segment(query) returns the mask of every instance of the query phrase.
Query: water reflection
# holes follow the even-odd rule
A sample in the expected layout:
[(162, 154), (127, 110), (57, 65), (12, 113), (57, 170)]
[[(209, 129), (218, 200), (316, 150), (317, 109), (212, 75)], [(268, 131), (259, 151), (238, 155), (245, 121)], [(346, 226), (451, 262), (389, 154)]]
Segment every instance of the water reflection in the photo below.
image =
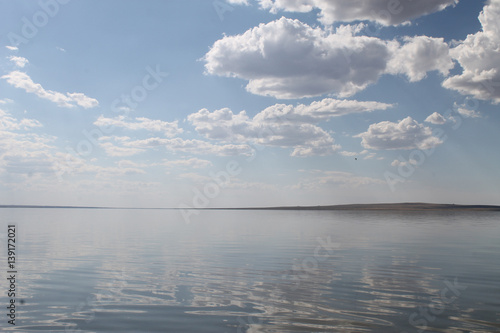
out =
[(419, 328), (409, 320), (418, 307), (426, 307), (442, 290), (444, 281), (458, 277), (468, 289), (436, 319), (426, 324), (438, 330), (476, 330), (491, 331), (499, 328), (498, 316), (500, 305), (498, 299), (498, 269), (500, 228), (491, 214), (475, 216), (476, 225), (469, 215), (428, 215), (374, 214), (346, 212), (252, 212), (217, 211), (205, 212), (187, 226), (176, 211), (23, 210), (5, 210), (11, 220), (16, 220), (20, 234), (20, 286), (25, 304), (19, 307), (18, 326), (5, 328), (24, 332), (51, 331), (82, 332), (301, 332), (320, 331), (343, 332), (416, 332)]

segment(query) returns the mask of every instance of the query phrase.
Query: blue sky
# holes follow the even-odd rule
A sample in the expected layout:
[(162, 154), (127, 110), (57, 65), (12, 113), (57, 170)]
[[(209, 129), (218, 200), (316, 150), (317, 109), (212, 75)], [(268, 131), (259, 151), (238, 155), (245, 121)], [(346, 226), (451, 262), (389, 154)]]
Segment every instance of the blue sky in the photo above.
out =
[(0, 201), (5, 204), (87, 205), (153, 207), (196, 207), (302, 205), (411, 201), (500, 204), (499, 106), (500, 102), (500, 1), (432, 0), (413, 2), (408, 0), (340, 1), (311, 0), (117, 1), (42, 0), (38, 1), (0, 1)]

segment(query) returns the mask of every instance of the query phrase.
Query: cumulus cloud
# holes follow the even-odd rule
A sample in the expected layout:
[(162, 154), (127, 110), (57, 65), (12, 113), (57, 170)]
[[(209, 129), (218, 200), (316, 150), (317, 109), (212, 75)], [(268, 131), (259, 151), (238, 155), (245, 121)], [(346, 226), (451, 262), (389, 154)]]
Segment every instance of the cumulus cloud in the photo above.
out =
[(91, 108), (97, 107), (99, 103), (96, 99), (90, 98), (85, 95), (82, 93), (66, 93), (67, 96), (74, 102), (78, 105), (86, 109)]
[(26, 64), (30, 63), (29, 62), (28, 59), (24, 58), (25, 57), (15, 56), (10, 56), (9, 59), (12, 62), (18, 67), (20, 68), (24, 68)]
[(438, 112), (434, 112), (425, 119), (425, 122), (427, 122), (438, 125), (442, 125), (442, 124), (446, 123), (446, 119), (440, 114)]
[(5, 111), (0, 109), (0, 130), (4, 131), (23, 130), (28, 130), (34, 128), (43, 126), (38, 120), (34, 119), (23, 119), (19, 120), (12, 117), (9, 113)]
[(125, 116), (120, 116), (113, 118), (108, 118), (101, 115), (93, 124), (100, 127), (109, 127), (111, 126), (123, 128), (130, 130), (145, 130), (153, 132), (163, 132), (165, 136), (169, 137), (173, 137), (183, 132), (183, 129), (178, 127), (178, 121), (168, 122), (159, 120), (155, 120), (143, 117), (139, 117), (132, 120)]
[(42, 125), (38, 120), (32, 119), (17, 119), (7, 112), (0, 109), (0, 173), (8, 173), (14, 175), (25, 176), (32, 176), (40, 174), (49, 174), (54, 173), (53, 167), (55, 159), (52, 152), (54, 148), (52, 144), (56, 138), (50, 136), (39, 134), (33, 132), (34, 128), (42, 127)]
[(319, 28), (313, 28), (297, 20), (282, 18), (275, 21), (252, 28), (241, 35), (227, 36), (215, 42), (211, 49), (205, 56), (207, 73), (223, 76), (234, 77), (250, 80), (246, 88), (251, 93), (286, 99), (309, 97), (332, 92), (340, 96), (349, 96), (376, 81), (386, 68), (386, 64), (390, 57), (390, 53), (385, 42), (379, 39), (365, 36), (355, 36), (355, 27), (340, 27), (333, 34)]
[(423, 79), (428, 71), (438, 70), (445, 74), (453, 67), (447, 44), (440, 38), (418, 37), (406, 38), (403, 44), (397, 41), (386, 41), (378, 38), (358, 35), (364, 25), (340, 26), (334, 31), (310, 26), (297, 20), (282, 18), (275, 21), (255, 27), (240, 35), (226, 36), (215, 42), (210, 50), (204, 57), (206, 73), (215, 75), (240, 78), (248, 81), (246, 88), (250, 93), (285, 99), (291, 99), (309, 97), (330, 93), (343, 97), (350, 96), (376, 82), (382, 74), (406, 74), (411, 82)]
[(254, 119), (259, 122), (269, 121), (286, 120), (295, 122), (310, 123), (318, 123), (322, 121), (326, 121), (333, 117), (357, 113), (370, 112), (378, 110), (385, 110), (394, 106), (392, 104), (370, 101), (342, 100), (326, 98), (319, 101), (315, 101), (308, 105), (300, 104), (296, 106), (284, 104), (276, 104), (265, 109), (257, 115)]
[(426, 76), (427, 72), (436, 70), (441, 72), (443, 75), (447, 75), (454, 66), (453, 60), (449, 54), (449, 48), (442, 38), (435, 38), (424, 36), (417, 36), (413, 37), (404, 37), (405, 44), (395, 49), (393, 57), (389, 62), (387, 72), (391, 74), (405, 74), (408, 78), (410, 82), (420, 81)]
[(433, 135), (431, 128), (425, 126), (419, 123), (410, 117), (408, 117), (396, 123), (385, 121), (379, 123), (371, 124), (366, 132), (354, 136), (362, 138), (362, 146), (367, 149), (383, 150), (406, 149), (430, 149), (444, 142)]
[(338, 116), (357, 113), (370, 112), (377, 110), (386, 110), (394, 105), (370, 101), (340, 100), (328, 98), (306, 105), (302, 104), (295, 105), (276, 104), (266, 108), (251, 118), (243, 111), (237, 114), (227, 108), (222, 109), (211, 112), (205, 108), (188, 116), (188, 120), (194, 126), (196, 131), (207, 138), (229, 142), (249, 142), (260, 145), (293, 148), (291, 155), (296, 156), (329, 155), (339, 150), (340, 146), (335, 144), (331, 135), (316, 124)]
[(72, 108), (78, 105), (84, 108), (92, 108), (98, 106), (98, 101), (85, 95), (82, 93), (68, 93), (64, 94), (59, 92), (44, 89), (41, 84), (35, 83), (32, 80), (26, 73), (18, 71), (13, 71), (1, 77), (1, 78), (6, 80), (11, 85), (17, 88), (24, 89), (26, 92), (34, 94), (41, 98), (46, 99), (57, 104), (58, 106), (63, 107)]
[[(302, 116), (294, 111), (293, 107), (284, 105), (276, 105), (266, 109), (252, 118), (248, 117), (245, 111), (235, 114), (228, 108), (217, 110), (213, 112), (203, 109), (188, 116), (188, 120), (195, 126), (196, 131), (207, 138), (230, 142), (250, 142), (260, 145), (293, 148), (291, 156), (329, 155), (341, 148), (334, 144), (334, 139), (323, 129), (306, 121), (319, 122), (313, 117)], [(319, 119), (327, 116), (323, 114), (318, 114)], [(302, 110), (305, 106), (301, 105), (297, 109)], [(287, 109), (287, 113), (282, 113), (283, 109)]]
[(228, 144), (218, 145), (205, 141), (193, 139), (189, 140), (178, 138), (160, 138), (156, 137), (145, 139), (133, 140), (128, 137), (121, 137), (116, 136), (112, 137), (101, 137), (99, 145), (111, 156), (131, 156), (143, 152), (148, 149), (159, 148), (164, 148), (169, 151), (204, 155), (231, 156), (239, 155), (248, 156), (252, 155), (253, 150), (250, 146), (243, 144)]
[(383, 25), (398, 25), (419, 17), (425, 15), (443, 10), (449, 6), (458, 3), (458, 0), (421, 0), (417, 1), (409, 0), (372, 0), (368, 1), (364, 0), (297, 0), (258, 0), (260, 4), (261, 8), (270, 10), (273, 14), (282, 10), (292, 12), (309, 12), (316, 9), (319, 10), (319, 21), (326, 25), (332, 24), (335, 22), (349, 22), (361, 20), (373, 21)]
[(489, 100), (496, 104), (500, 103), (500, 0), (490, 0), (478, 17), (482, 27), (482, 31), (468, 35), (466, 39), (450, 51), (451, 56), (458, 61), (463, 69), (462, 74), (451, 76), (442, 83), (445, 88), (456, 90), (465, 95), (471, 95), (478, 99)]

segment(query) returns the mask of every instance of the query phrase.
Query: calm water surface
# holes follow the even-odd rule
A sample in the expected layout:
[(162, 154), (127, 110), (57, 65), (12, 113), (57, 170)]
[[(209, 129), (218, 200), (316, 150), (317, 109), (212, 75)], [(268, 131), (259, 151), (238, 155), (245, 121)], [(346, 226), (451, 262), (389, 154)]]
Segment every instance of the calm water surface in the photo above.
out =
[(300, 211), (201, 211), (187, 225), (178, 211), (151, 210), (9, 209), (1, 209), (2, 258), (6, 257), (7, 224), (15, 224), (17, 235), (16, 326), (7, 324), (7, 264), (5, 258), (0, 265), (2, 276), (1, 293), (2, 315), (1, 330), (25, 332), (400, 332), (500, 332), (500, 213), (400, 213)]

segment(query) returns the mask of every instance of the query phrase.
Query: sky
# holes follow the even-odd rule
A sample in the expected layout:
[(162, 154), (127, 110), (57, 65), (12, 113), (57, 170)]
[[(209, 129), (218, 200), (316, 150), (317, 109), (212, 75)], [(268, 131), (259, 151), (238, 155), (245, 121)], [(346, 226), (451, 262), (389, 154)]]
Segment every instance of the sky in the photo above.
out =
[(500, 204), (499, 148), (500, 138), (500, 0), (350, 0), (192, 0), (180, 1), (146, 0), (64, 0), (14, 1), (0, 0), (0, 204), (15, 204), (196, 208), (396, 202), (423, 202), (477, 204)]

